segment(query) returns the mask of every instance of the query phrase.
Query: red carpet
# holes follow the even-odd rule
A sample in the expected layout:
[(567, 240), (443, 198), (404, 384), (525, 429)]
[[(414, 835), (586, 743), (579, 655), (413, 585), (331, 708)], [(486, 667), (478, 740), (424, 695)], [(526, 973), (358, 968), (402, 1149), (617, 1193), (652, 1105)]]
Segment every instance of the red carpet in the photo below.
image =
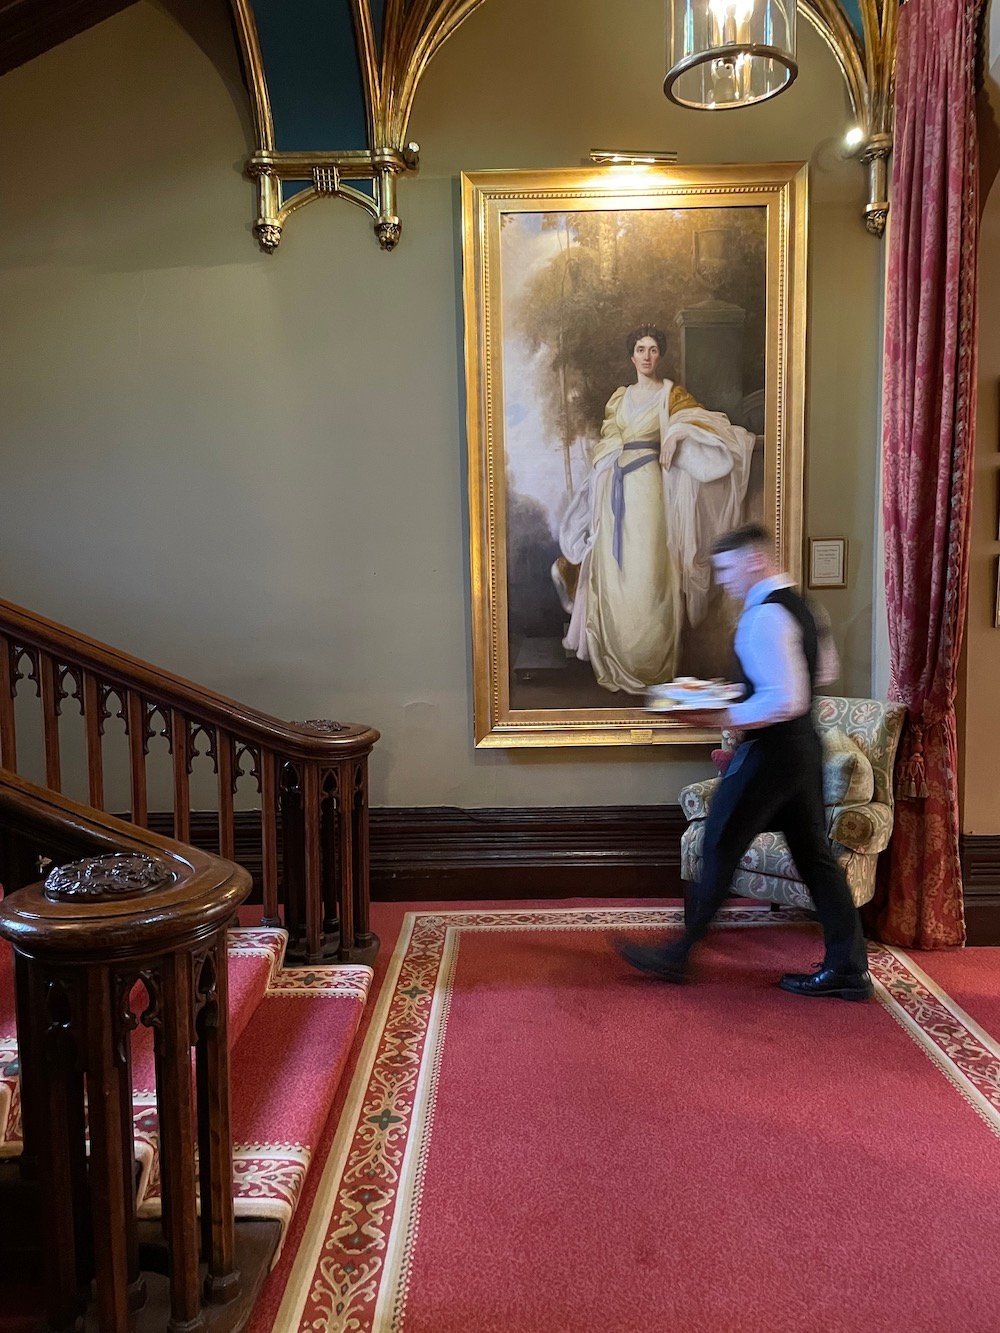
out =
[(953, 1004), (960, 1006), (973, 1021), (982, 1026), (990, 1033), (1000, 1037), (1000, 947), (978, 947), (970, 949), (958, 949), (939, 952), (915, 953), (911, 956), (920, 969), (942, 990), (947, 994)]
[[(322, 1179), (311, 1187), (252, 1329), (394, 1330), (398, 1333), (652, 1333), (754, 1333), (995, 1331), (1000, 1258), (992, 1241), (1000, 1207), (1000, 1048), (977, 1026), (993, 1020), (986, 1014), (972, 1025), (904, 956), (880, 949), (872, 957), (882, 1002), (866, 1006), (802, 1000), (772, 985), (782, 970), (808, 967), (818, 955), (815, 928), (775, 924), (765, 908), (732, 908), (704, 952), (698, 985), (672, 989), (632, 974), (609, 948), (610, 935), (663, 927), (665, 910), (590, 907), (414, 914), (404, 926)], [(999, 985), (978, 987), (991, 995), (1000, 1018)]]

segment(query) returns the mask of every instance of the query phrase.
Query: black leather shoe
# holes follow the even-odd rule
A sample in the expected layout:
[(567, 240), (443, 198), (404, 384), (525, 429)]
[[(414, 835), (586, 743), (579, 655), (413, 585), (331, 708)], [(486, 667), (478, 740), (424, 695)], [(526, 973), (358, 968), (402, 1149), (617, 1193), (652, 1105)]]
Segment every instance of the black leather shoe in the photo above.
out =
[(825, 966), (810, 974), (797, 973), (785, 974), (778, 983), (782, 989), (794, 994), (818, 997), (831, 997), (854, 1001), (866, 1001), (874, 996), (874, 988), (869, 971), (841, 973)]
[(620, 941), (615, 943), (616, 952), (628, 963), (639, 970), (665, 981), (677, 984), (685, 983), (690, 978), (686, 953), (678, 948), (670, 946), (658, 948), (627, 941)]

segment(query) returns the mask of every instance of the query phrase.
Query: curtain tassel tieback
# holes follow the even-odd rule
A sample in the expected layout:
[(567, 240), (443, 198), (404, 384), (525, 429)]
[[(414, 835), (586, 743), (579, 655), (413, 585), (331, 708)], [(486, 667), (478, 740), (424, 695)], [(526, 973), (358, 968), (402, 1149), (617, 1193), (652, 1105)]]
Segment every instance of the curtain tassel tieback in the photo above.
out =
[(902, 799), (921, 800), (928, 796), (924, 759), (922, 753), (911, 755), (909, 759), (902, 765), (899, 777), (899, 787), (898, 794)]
[(901, 798), (913, 800), (924, 800), (929, 794), (926, 779), (926, 768), (924, 752), (924, 726), (931, 725), (940, 720), (936, 715), (930, 715), (925, 711), (922, 722), (910, 722), (907, 735), (904, 739), (904, 757), (898, 768), (897, 793)]

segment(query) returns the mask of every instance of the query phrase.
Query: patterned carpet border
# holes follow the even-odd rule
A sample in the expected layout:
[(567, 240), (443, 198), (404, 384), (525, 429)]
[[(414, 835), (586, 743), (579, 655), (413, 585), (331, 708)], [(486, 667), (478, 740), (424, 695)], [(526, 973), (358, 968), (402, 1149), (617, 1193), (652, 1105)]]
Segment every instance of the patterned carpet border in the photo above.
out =
[[(419, 1218), (424, 1163), (429, 1139), (459, 931), (663, 929), (682, 925), (682, 908), (552, 909), (410, 913), (405, 919), (358, 1067), (274, 1327), (284, 1330), (327, 1330), (331, 1333), (399, 1333), (406, 1311), (409, 1259)], [(903, 951), (872, 944), (870, 963), (879, 1001), (994, 1131), (1000, 1135), (1000, 1045), (965, 1013)], [(774, 914), (764, 907), (738, 906), (724, 909), (718, 923), (728, 928), (776, 925)], [(810, 918), (785, 908), (779, 924), (794, 924)]]

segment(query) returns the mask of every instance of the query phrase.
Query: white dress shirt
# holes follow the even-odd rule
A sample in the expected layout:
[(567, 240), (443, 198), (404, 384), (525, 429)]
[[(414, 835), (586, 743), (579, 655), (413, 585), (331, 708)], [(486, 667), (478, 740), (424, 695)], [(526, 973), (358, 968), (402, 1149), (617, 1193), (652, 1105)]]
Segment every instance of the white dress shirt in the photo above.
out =
[[(735, 634), (735, 649), (746, 675), (754, 687), (754, 692), (745, 702), (732, 705), (728, 712), (735, 728), (757, 728), (792, 719), (809, 713), (812, 702), (812, 692), (799, 622), (785, 607), (776, 603), (763, 604), (764, 599), (776, 590), (795, 586), (794, 580), (785, 573), (762, 579), (748, 592)], [(839, 661), (831, 636), (823, 624), (818, 624), (819, 638), (816, 675), (818, 685), (830, 683), (839, 675)]]

